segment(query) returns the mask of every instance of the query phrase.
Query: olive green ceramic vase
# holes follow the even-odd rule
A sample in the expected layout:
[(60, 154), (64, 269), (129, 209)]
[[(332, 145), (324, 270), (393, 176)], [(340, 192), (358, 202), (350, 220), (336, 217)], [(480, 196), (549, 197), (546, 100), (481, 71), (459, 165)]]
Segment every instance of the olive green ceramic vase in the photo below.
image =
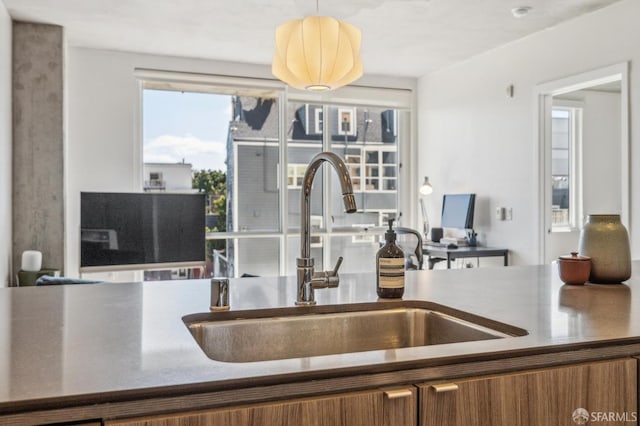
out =
[(610, 284), (623, 282), (631, 277), (631, 262), (629, 238), (627, 231), (620, 219), (620, 215), (614, 214), (599, 214), (595, 215), (588, 215), (587, 221), (580, 233), (579, 246), (580, 255), (591, 257), (592, 266), (589, 281), (593, 283)]

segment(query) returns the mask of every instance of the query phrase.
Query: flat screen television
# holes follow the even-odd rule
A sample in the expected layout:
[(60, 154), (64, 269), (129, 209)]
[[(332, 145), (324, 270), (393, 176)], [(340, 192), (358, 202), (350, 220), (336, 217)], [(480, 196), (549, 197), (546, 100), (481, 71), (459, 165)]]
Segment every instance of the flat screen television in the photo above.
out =
[(473, 225), (475, 201), (475, 194), (444, 194), (443, 199), (441, 225), (444, 228), (473, 229)]
[(201, 266), (205, 261), (205, 194), (81, 192), (81, 214), (80, 271), (89, 271), (137, 269), (150, 269), (157, 266), (176, 267)]

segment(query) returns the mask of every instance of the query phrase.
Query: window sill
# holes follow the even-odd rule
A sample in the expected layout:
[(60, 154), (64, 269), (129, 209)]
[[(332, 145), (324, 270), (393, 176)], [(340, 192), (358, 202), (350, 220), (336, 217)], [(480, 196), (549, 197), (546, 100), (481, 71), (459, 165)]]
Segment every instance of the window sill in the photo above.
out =
[(579, 232), (580, 230), (579, 228), (568, 226), (563, 226), (561, 227), (553, 227), (551, 231), (553, 233), (562, 233)]

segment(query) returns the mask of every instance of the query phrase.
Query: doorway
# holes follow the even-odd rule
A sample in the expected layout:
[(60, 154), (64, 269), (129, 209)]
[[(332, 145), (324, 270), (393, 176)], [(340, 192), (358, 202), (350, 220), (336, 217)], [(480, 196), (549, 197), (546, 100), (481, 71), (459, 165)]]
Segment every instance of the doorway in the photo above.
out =
[(559, 256), (577, 250), (580, 231), (587, 215), (601, 213), (620, 214), (623, 223), (629, 230), (629, 142), (628, 119), (628, 63), (622, 63), (538, 85), (535, 89), (535, 98), (537, 102), (536, 117), (539, 146), (538, 174), (539, 236), (539, 263), (549, 263)]

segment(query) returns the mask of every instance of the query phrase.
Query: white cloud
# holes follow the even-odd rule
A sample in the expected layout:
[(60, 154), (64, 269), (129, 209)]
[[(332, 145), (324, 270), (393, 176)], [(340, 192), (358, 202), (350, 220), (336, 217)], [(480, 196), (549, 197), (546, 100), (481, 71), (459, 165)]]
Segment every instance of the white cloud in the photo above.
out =
[(224, 114), (228, 117), (229, 117), (229, 121), (234, 118), (232, 117), (233, 113), (233, 107), (232, 103), (228, 103), (226, 107), (225, 106), (225, 110)]
[(199, 139), (191, 135), (183, 136), (165, 135), (144, 142), (144, 162), (177, 163), (184, 161), (192, 164), (194, 169), (203, 169), (226, 170), (225, 159), (226, 161), (226, 143), (218, 141), (208, 141)]

